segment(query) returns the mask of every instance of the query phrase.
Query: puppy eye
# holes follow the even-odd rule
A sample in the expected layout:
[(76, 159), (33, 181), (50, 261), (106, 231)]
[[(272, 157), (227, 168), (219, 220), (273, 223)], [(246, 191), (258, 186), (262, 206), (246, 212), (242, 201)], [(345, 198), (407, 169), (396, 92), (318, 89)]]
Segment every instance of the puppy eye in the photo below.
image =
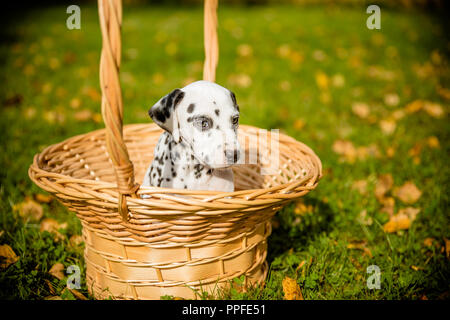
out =
[(202, 120), (201, 125), (202, 129), (205, 130), (209, 129), (210, 127), (210, 125), (208, 121), (206, 120)]
[(240, 117), (236, 116), (232, 118), (232, 123), (235, 127), (239, 122), (239, 118)]
[(200, 118), (196, 118), (194, 122), (194, 126), (201, 131), (206, 131), (212, 128), (212, 121), (210, 118), (204, 117), (198, 117)]

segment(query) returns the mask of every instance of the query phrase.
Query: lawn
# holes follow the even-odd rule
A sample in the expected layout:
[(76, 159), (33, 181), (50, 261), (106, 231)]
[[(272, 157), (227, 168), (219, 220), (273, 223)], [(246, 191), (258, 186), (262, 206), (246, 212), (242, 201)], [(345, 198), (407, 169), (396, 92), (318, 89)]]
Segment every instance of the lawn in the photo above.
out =
[[(449, 130), (447, 114), (450, 98), (448, 59), (450, 44), (441, 21), (433, 15), (415, 11), (393, 11), (382, 8), (381, 30), (369, 30), (366, 26), (367, 15), (364, 7), (312, 6), (297, 7), (281, 6), (255, 7), (221, 6), (219, 13), (220, 58), (216, 81), (235, 92), (241, 111), (241, 123), (269, 129), (277, 128), (310, 146), (322, 160), (325, 175), (317, 188), (300, 202), (291, 204), (276, 215), (268, 250), (269, 273), (265, 287), (244, 292), (223, 292), (223, 298), (264, 299), (284, 299), (282, 280), (286, 277), (294, 278), (305, 299), (450, 299), (449, 157)], [(65, 7), (52, 7), (12, 14), (1, 30), (0, 59), (1, 146), (0, 161), (0, 244), (10, 246), (18, 258), (0, 259), (0, 299), (43, 299), (52, 295), (74, 300), (74, 293), (64, 289), (66, 275), (51, 269), (56, 264), (80, 266), (84, 278), (83, 244), (79, 242), (82, 227), (76, 217), (30, 181), (26, 172), (34, 156), (46, 146), (102, 127), (98, 69), (101, 40), (96, 6), (81, 5), (81, 30), (67, 30)], [(150, 123), (147, 110), (160, 96), (202, 77), (202, 7), (148, 7), (124, 6), (123, 49), (121, 74), (125, 111), (125, 123)], [(379, 289), (369, 288), (367, 266), (377, 265), (381, 275)], [(89, 296), (83, 279), (79, 293)]]

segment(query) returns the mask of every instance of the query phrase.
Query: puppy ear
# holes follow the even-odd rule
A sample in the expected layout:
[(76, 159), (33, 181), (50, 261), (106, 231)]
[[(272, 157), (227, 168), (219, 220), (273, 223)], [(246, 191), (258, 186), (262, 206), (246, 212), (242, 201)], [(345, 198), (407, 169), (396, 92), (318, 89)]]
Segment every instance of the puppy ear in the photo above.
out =
[(239, 107), (236, 100), (235, 94), (231, 91), (230, 92), (230, 96), (234, 106), (237, 110), (238, 111), (239, 111)]
[(166, 131), (172, 134), (173, 137), (176, 142), (180, 141), (179, 125), (178, 118), (176, 110), (177, 105), (181, 102), (185, 94), (181, 89), (176, 89), (170, 93), (162, 98), (154, 105), (151, 108), (148, 112), (153, 121)]

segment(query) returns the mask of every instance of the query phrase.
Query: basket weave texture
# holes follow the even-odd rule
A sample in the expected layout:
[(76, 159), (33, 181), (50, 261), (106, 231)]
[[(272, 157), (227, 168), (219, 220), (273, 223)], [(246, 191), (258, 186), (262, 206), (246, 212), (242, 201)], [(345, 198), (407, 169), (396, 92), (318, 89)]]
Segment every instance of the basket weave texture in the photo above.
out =
[[(321, 162), (309, 147), (283, 134), (262, 134), (258, 128), (242, 125), (239, 129), (239, 141), (245, 153), (246, 164), (233, 167), (236, 191), (231, 193), (168, 189), (153, 187), (138, 187), (153, 157), (153, 151), (162, 130), (154, 124), (139, 124), (122, 126), (122, 106), (118, 76), (120, 44), (121, 2), (117, 0), (99, 0), (99, 13), (103, 39), (103, 46), (100, 73), (103, 97), (102, 112), (106, 128), (77, 136), (48, 147), (35, 157), (28, 174), (38, 186), (54, 195), (81, 220), (85, 245), (86, 277), (88, 289), (97, 298), (113, 297), (119, 299), (158, 299), (165, 294), (186, 298), (197, 298), (200, 290), (214, 294), (218, 288), (228, 286), (231, 279), (245, 274), (245, 285), (263, 283), (267, 273), (267, 239), (271, 231), (270, 218), (289, 202), (297, 199), (315, 188), (322, 174)], [(214, 80), (217, 61), (217, 37), (211, 28), (215, 29), (217, 0), (205, 0), (205, 40), (210, 52), (204, 50), (209, 57), (207, 77)], [(277, 169), (272, 175), (263, 174), (263, 170), (271, 167), (272, 163), (278, 163)], [(256, 162), (248, 161), (255, 154)], [(259, 149), (263, 144), (267, 149)], [(278, 147), (274, 153), (273, 145)]]

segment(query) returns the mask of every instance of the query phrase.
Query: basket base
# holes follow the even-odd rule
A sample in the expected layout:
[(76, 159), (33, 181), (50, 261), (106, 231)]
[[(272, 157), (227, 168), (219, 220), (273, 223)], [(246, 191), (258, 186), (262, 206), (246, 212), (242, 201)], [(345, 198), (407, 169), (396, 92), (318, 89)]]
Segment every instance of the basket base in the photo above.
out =
[(166, 295), (186, 299), (195, 299), (204, 297), (205, 293), (211, 296), (220, 297), (222, 291), (230, 287), (233, 278), (244, 275), (244, 288), (263, 284), (268, 271), (268, 266), (266, 261), (267, 247), (267, 238), (271, 231), (271, 223), (267, 221), (256, 226), (249, 232), (220, 243), (198, 243), (187, 246), (171, 245), (153, 246), (130, 239), (125, 242), (118, 241), (106, 233), (100, 232), (83, 223), (83, 237), (85, 241), (86, 281), (89, 292), (97, 299), (110, 299), (157, 300)]
[[(133, 300), (158, 300), (167, 295), (175, 298), (192, 299), (198, 299), (202, 297), (202, 293), (206, 292), (208, 295), (217, 297), (221, 290), (227, 290), (230, 286), (230, 281), (222, 282), (218, 282), (211, 284), (195, 286), (183, 286), (161, 287), (148, 285), (136, 286), (128, 286), (110, 279), (103, 282), (106, 287), (97, 285), (95, 278), (95, 274), (91, 273), (88, 266), (86, 274), (86, 279), (89, 293), (97, 299)], [(246, 283), (254, 286), (263, 285), (267, 275), (268, 269), (267, 261), (264, 261), (262, 265), (255, 269), (250, 273), (246, 275)], [(119, 296), (115, 295), (113, 291), (123, 291), (123, 294)]]

